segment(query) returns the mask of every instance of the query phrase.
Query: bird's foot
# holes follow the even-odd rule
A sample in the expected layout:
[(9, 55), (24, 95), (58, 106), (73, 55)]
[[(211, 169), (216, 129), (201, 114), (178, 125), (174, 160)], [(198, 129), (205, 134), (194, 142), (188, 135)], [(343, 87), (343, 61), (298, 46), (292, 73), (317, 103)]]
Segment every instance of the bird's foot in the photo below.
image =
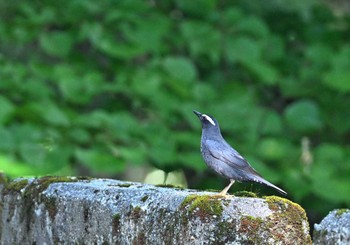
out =
[(221, 191), (221, 192), (216, 195), (222, 197), (227, 198), (232, 197), (235, 195), (227, 194), (227, 192), (225, 192)]

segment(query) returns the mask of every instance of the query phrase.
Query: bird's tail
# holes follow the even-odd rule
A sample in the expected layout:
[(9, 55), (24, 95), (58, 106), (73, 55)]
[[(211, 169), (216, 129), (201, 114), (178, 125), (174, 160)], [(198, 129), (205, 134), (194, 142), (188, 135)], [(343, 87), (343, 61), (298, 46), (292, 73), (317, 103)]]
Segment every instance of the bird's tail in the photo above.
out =
[(257, 182), (264, 184), (275, 189), (281, 193), (281, 194), (286, 195), (287, 195), (287, 192), (286, 192), (280, 188), (274, 185), (263, 178), (259, 176), (255, 176), (254, 180)]

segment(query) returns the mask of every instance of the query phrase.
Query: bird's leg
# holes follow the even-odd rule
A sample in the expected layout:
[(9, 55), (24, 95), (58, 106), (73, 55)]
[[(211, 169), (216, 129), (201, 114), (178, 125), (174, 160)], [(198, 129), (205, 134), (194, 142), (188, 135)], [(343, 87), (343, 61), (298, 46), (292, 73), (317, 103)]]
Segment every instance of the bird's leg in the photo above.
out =
[(232, 179), (230, 179), (230, 183), (218, 194), (221, 195), (225, 196), (227, 192), (234, 183), (236, 181)]

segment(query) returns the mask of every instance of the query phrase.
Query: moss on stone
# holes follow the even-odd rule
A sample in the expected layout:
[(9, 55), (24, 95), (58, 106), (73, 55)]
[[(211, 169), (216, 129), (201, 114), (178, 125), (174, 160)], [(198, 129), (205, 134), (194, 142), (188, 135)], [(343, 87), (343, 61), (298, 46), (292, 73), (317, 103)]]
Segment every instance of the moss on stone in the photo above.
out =
[(235, 192), (234, 195), (234, 196), (241, 197), (250, 197), (257, 198), (258, 196), (257, 194), (252, 192), (246, 191), (237, 191), (239, 192)]
[(113, 215), (112, 225), (114, 226), (112, 228), (113, 234), (118, 234), (120, 230), (121, 215), (118, 213), (117, 213)]
[(40, 195), (48, 188), (50, 184), (60, 182), (75, 182), (79, 180), (76, 178), (65, 177), (55, 176), (44, 176), (46, 177), (37, 178), (32, 181), (25, 189), (23, 193), (23, 219), (26, 220), (26, 227), (28, 231), (31, 229), (30, 224), (33, 216), (33, 212), (37, 203), (41, 201), (44, 202), (45, 206), (47, 209), (50, 219), (54, 219), (57, 213), (56, 200), (45, 196)]
[(131, 186), (133, 184), (118, 184), (118, 187), (122, 187), (126, 188)]
[(171, 188), (183, 190), (184, 188), (181, 186), (169, 184), (158, 184), (154, 186), (158, 187), (167, 188)]
[(264, 222), (262, 218), (250, 216), (243, 216), (240, 221), (239, 232), (245, 234), (249, 240), (252, 244), (263, 244), (264, 242), (264, 237), (260, 234), (262, 233), (261, 228), (264, 227)]
[(132, 244), (134, 245), (147, 244), (146, 241), (146, 236), (144, 232), (142, 231), (138, 233), (135, 239)]
[(9, 181), (9, 178), (2, 172), (0, 172), (0, 186), (2, 184), (6, 185)]
[(137, 206), (133, 208), (130, 214), (131, 219), (138, 219), (140, 218), (142, 214), (142, 210), (141, 207)]
[(16, 180), (9, 183), (5, 186), (4, 191), (4, 195), (6, 195), (10, 193), (19, 192), (27, 186), (29, 182), (28, 179), (22, 179), (20, 180)]
[(186, 209), (193, 215), (197, 216), (203, 221), (207, 220), (210, 217), (215, 215), (219, 218), (221, 216), (223, 211), (222, 200), (222, 196), (210, 195), (188, 195), (181, 204), (180, 207), (182, 209)]
[(335, 214), (337, 215), (335, 216), (341, 216), (343, 214), (347, 212), (350, 212), (350, 209), (337, 209)]
[(57, 211), (56, 198), (52, 197), (44, 197), (43, 196), (42, 201), (44, 204), (48, 212), (49, 216), (52, 219), (50, 220), (54, 220), (55, 217), (57, 213)]
[(92, 180), (96, 179), (96, 178), (88, 176), (79, 176), (75, 178), (78, 180)]
[(146, 195), (142, 197), (141, 200), (143, 202), (147, 201), (149, 197), (150, 196)]
[(67, 182), (76, 182), (79, 180), (76, 178), (61, 176), (46, 176), (38, 179), (37, 180), (35, 184), (37, 187), (37, 193), (40, 193), (44, 191), (48, 188), (50, 184), (54, 183)]
[[(276, 240), (282, 240), (286, 241), (294, 238), (295, 244), (312, 244), (311, 238), (309, 235), (309, 226), (308, 221), (305, 210), (299, 205), (288, 200), (287, 199), (275, 196), (264, 197), (269, 207), (274, 213), (266, 218), (266, 225), (269, 230)], [(296, 236), (300, 240), (295, 240)]]
[(236, 235), (235, 232), (231, 232), (234, 231), (236, 228), (236, 220), (230, 221), (225, 220), (220, 222), (216, 225), (217, 228), (215, 232), (215, 237), (218, 239), (220, 239), (220, 241), (217, 241), (217, 244), (226, 244), (230, 242), (231, 241), (235, 240)]

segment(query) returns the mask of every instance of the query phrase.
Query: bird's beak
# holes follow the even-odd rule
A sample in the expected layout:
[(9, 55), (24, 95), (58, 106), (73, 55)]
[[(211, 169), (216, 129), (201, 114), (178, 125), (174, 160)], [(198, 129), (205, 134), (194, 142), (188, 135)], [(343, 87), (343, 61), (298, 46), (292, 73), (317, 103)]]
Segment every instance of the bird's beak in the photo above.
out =
[(203, 114), (197, 111), (193, 110), (194, 114), (196, 114), (200, 119), (200, 116)]

